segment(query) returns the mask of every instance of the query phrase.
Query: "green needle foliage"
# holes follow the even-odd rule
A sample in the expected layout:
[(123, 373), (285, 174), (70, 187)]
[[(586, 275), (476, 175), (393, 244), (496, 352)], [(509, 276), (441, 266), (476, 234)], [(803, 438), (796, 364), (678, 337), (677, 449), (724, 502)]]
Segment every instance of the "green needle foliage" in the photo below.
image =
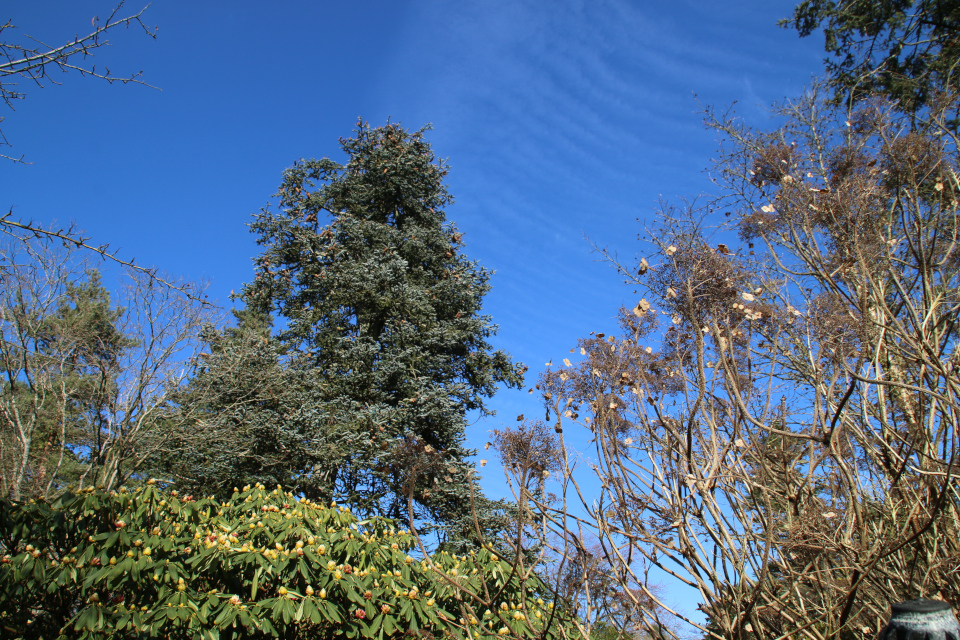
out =
[[(949, 101), (949, 94), (956, 92), (960, 57), (960, 2), (956, 0), (805, 0), (796, 6), (792, 19), (781, 21), (781, 26), (794, 27), (803, 38), (822, 26), (825, 35), (826, 69), (835, 84), (838, 98), (845, 102), (883, 95), (897, 102), (900, 109), (907, 113), (915, 113), (925, 107)], [(954, 104), (953, 127), (957, 125), (957, 112)]]
[(101, 286), (99, 272), (92, 270), (72, 281), (63, 278), (58, 283), (57, 298), (46, 308), (28, 303), (29, 295), (22, 295), (19, 287), (9, 289), (2, 305), (5, 321), (2, 329), (5, 337), (20, 338), (19, 344), (8, 338), (0, 352), (0, 370), (4, 379), (0, 396), (0, 494), (18, 498), (56, 494), (69, 483), (75, 483), (88, 468), (97, 466), (95, 437), (104, 418), (103, 409), (116, 393), (117, 359), (131, 341), (116, 328), (123, 311), (112, 307), (109, 292)]
[[(473, 517), (477, 512), (483, 534), (490, 535), (498, 506), (480, 498), (467, 457), (473, 453), (464, 446), (467, 411), (488, 412), (484, 404), (500, 383), (519, 388), (525, 368), (487, 342), (497, 329), (480, 310), (491, 273), (463, 255), (461, 234), (447, 221), (443, 209), (453, 201), (442, 180), (448, 171), (424, 138), (425, 129), (410, 133), (395, 123), (374, 129), (360, 121), (354, 138), (340, 140), (348, 161), (343, 165), (330, 159), (300, 161), (283, 173), (278, 210), (264, 209), (250, 225), (264, 251), (255, 261), (257, 275), (241, 292), (246, 306), (237, 329), (214, 338), (211, 359), (194, 386), (200, 400), (209, 404), (216, 433), (246, 433), (235, 445), (229, 436), (215, 455), (205, 448), (193, 469), (218, 469), (221, 488), (251, 478), (282, 484), (309, 498), (348, 502), (360, 513), (433, 523), (445, 529), (439, 542), (481, 538)], [(238, 365), (245, 357), (251, 366)]]

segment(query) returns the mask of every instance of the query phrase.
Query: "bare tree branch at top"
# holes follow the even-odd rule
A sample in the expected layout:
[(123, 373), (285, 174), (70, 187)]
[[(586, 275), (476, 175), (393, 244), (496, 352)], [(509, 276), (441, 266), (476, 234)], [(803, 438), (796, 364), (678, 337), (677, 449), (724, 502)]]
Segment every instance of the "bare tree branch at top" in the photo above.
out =
[[(118, 17), (124, 5), (122, 0), (104, 21), (97, 16), (91, 19), (92, 32), (84, 36), (79, 36), (60, 46), (50, 45), (30, 35), (25, 36), (26, 43), (5, 42), (4, 33), (16, 28), (9, 20), (0, 27), (0, 97), (9, 108), (14, 109), (14, 101), (26, 98), (26, 90), (20, 86), (20, 81), (43, 88), (46, 83), (60, 84), (51, 74), (56, 71), (94, 77), (112, 83), (149, 85), (141, 79), (142, 71), (126, 76), (114, 76), (106, 66), (99, 70), (96, 65), (87, 63), (96, 50), (111, 43), (105, 37), (108, 31), (121, 27), (137, 26), (150, 38), (156, 38), (157, 28), (149, 28), (141, 19), (149, 4), (135, 14)], [(88, 250), (123, 267), (136, 271), (163, 285), (178, 291), (189, 299), (208, 305), (206, 299), (188, 285), (180, 285), (169, 281), (158, 275), (158, 270), (137, 265), (134, 261), (121, 258), (105, 244), (95, 245), (76, 228), (47, 228), (31, 220), (14, 220), (12, 210), (0, 217), (0, 231), (23, 242), (38, 239), (60, 241), (66, 246)], [(0, 158), (5, 158), (18, 163), (25, 163), (24, 158), (0, 154)], [(0, 129), (0, 147), (12, 146)]]
[[(77, 36), (72, 40), (60, 46), (53, 46), (29, 35), (25, 36), (29, 43), (22, 44), (3, 41), (4, 33), (16, 27), (8, 20), (0, 29), (0, 96), (9, 108), (14, 109), (13, 101), (25, 99), (26, 93), (17, 82), (20, 78), (43, 89), (45, 82), (60, 84), (51, 75), (51, 71), (56, 70), (65, 73), (77, 72), (81, 75), (124, 84), (133, 83), (148, 86), (141, 78), (142, 71), (128, 76), (114, 76), (106, 66), (100, 71), (95, 65), (86, 63), (96, 49), (110, 44), (104, 36), (107, 32), (121, 26), (137, 25), (151, 38), (156, 38), (157, 28), (150, 29), (143, 22), (141, 18), (147, 7), (132, 15), (117, 17), (124, 4), (122, 0), (104, 22), (95, 16), (91, 21), (93, 31), (84, 37)], [(16, 158), (0, 153), (0, 157), (23, 163), (23, 156)], [(0, 130), (0, 146), (11, 146)]]

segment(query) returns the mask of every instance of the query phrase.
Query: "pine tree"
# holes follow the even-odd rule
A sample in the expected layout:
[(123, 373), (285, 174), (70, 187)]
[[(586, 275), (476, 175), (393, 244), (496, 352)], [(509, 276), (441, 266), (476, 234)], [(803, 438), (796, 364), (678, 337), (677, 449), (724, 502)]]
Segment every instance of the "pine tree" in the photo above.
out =
[(70, 389), (57, 411), (60, 416), (45, 425), (43, 455), (47, 455), (57, 436), (57, 420), (65, 420), (64, 458), (59, 465), (59, 486), (71, 485), (89, 469), (93, 469), (93, 479), (97, 477), (103, 461), (98, 458), (104, 449), (100, 436), (111, 418), (109, 408), (117, 393), (117, 379), (122, 373), (121, 358), (124, 352), (135, 345), (135, 340), (123, 334), (119, 327), (124, 310), (113, 305), (110, 293), (103, 285), (98, 270), (90, 270), (87, 281), (66, 285), (65, 294), (54, 314), (43, 321), (40, 332), (41, 354), (52, 362), (66, 361), (60, 369), (67, 379), (60, 382), (61, 389)]
[(851, 103), (882, 96), (895, 102), (904, 113), (919, 115), (926, 109), (947, 111), (949, 125), (955, 132), (960, 122), (956, 99), (960, 51), (960, 39), (957, 34), (960, 23), (960, 2), (956, 0), (803, 0), (796, 6), (792, 18), (780, 21), (781, 26), (795, 28), (803, 38), (821, 27), (824, 33), (826, 54), (825, 69), (836, 90), (836, 99), (842, 103)]
[(114, 304), (96, 269), (70, 268), (57, 261), (56, 268), (39, 258), (14, 269), (0, 305), (5, 345), (0, 350), (0, 367), (5, 381), (0, 389), (0, 459), (0, 494), (24, 497), (51, 496), (85, 479), (89, 484), (102, 483), (106, 460), (111, 454), (120, 379), (124, 374), (125, 358), (139, 341), (124, 333), (125, 309)]
[(256, 277), (241, 294), (250, 313), (273, 317), (279, 329), (272, 340), (285, 372), (283, 425), (273, 427), (297, 435), (288, 446), (297, 461), (310, 460), (309, 468), (287, 468), (287, 480), (308, 497), (346, 501), (361, 512), (407, 519), (411, 507), (417, 521), (444, 526), (447, 540), (470, 538), (474, 511), (490, 517), (492, 505), (479, 495), (466, 458), (473, 453), (465, 445), (466, 412), (489, 413), (483, 401), (493, 395), (499, 382), (519, 388), (525, 368), (486, 342), (497, 328), (480, 310), (491, 273), (461, 253), (462, 237), (443, 212), (453, 200), (442, 181), (448, 170), (434, 155), (422, 129), (411, 133), (394, 123), (374, 129), (361, 121), (352, 139), (341, 139), (346, 165), (328, 159), (300, 161), (284, 172), (277, 212), (265, 208), (250, 225), (264, 251), (256, 260)]

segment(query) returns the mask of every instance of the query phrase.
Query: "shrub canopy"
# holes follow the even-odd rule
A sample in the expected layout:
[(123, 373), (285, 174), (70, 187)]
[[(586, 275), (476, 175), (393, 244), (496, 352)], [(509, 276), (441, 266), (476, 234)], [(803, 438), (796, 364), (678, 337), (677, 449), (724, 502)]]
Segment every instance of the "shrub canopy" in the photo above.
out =
[(539, 579), (521, 576), (513, 565), (487, 548), (463, 556), (441, 553), (431, 557), (416, 557), (416, 536), (385, 517), (360, 520), (343, 506), (323, 506), (259, 484), (235, 491), (231, 500), (198, 499), (163, 491), (151, 482), (133, 491), (105, 492), (90, 489), (52, 501), (0, 502), (0, 629), (5, 638), (99, 638), (114, 637), (187, 638), (315, 637), (382, 638), (405, 636), (465, 638), (504, 637), (551, 637), (568, 631)]

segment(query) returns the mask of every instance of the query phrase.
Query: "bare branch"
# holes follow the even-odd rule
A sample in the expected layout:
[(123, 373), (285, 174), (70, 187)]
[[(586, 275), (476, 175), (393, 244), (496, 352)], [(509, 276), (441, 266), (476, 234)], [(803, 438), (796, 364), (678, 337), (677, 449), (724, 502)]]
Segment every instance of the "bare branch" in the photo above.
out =
[[(126, 76), (113, 76), (108, 68), (99, 71), (95, 65), (86, 65), (86, 59), (94, 55), (96, 49), (110, 45), (105, 36), (108, 31), (123, 26), (128, 28), (132, 25), (137, 26), (149, 37), (156, 39), (157, 28), (150, 29), (141, 19), (149, 4), (135, 14), (124, 17), (117, 17), (124, 4), (122, 0), (104, 22), (95, 16), (91, 22), (93, 31), (85, 36), (79, 36), (60, 46), (49, 45), (38, 39), (28, 35), (29, 44), (20, 44), (0, 41), (0, 98), (13, 110), (13, 101), (25, 99), (26, 93), (16, 80), (23, 79), (40, 88), (45, 87), (44, 83), (61, 84), (51, 76), (51, 71), (57, 70), (63, 73), (77, 72), (82, 76), (90, 76), (112, 83), (149, 85), (141, 79), (142, 71)], [(0, 26), (0, 38), (4, 31), (15, 28), (10, 21)], [(4, 158), (23, 163), (23, 158), (0, 155)], [(10, 145), (0, 131), (0, 146)]]
[(0, 217), (0, 233), (4, 233), (23, 242), (28, 242), (32, 239), (59, 241), (66, 247), (78, 248), (93, 252), (105, 260), (111, 261), (123, 267), (139, 272), (160, 284), (175, 290), (189, 299), (204, 305), (212, 305), (206, 298), (190, 284), (176, 284), (159, 275), (158, 269), (139, 266), (132, 260), (125, 260), (117, 256), (117, 252), (109, 250), (109, 245), (92, 245), (87, 238), (76, 227), (44, 229), (31, 221), (25, 223), (11, 219), (12, 210)]

